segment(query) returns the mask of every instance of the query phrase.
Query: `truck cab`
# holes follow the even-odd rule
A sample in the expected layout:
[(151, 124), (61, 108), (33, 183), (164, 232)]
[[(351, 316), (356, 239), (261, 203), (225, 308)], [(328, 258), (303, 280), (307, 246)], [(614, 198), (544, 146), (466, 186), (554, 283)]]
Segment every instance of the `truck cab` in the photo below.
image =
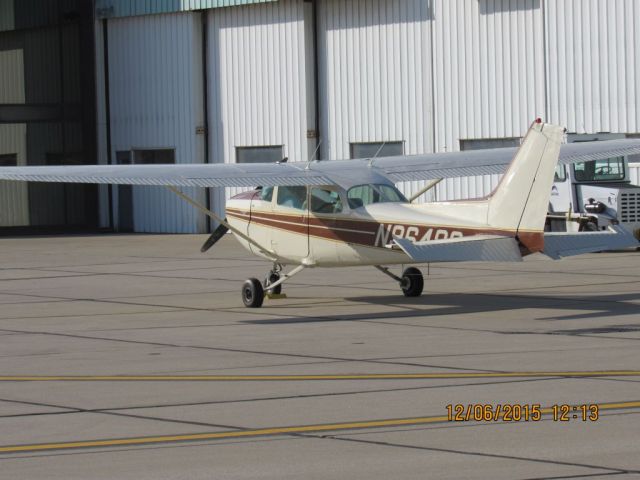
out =
[[(628, 157), (621, 156), (578, 163), (571, 165), (558, 165), (550, 198), (547, 231), (590, 231), (603, 230), (612, 224), (621, 224), (633, 233), (640, 240), (640, 186), (631, 185)], [(594, 135), (570, 135), (568, 141), (588, 141), (611, 140), (618, 138), (625, 138), (623, 134), (598, 134)]]

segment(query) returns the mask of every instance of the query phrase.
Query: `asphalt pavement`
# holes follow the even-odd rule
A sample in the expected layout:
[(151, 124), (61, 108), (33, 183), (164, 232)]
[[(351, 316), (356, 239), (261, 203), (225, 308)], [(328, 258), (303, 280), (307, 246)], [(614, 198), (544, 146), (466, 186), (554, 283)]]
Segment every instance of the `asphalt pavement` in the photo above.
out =
[(284, 284), (284, 299), (266, 299), (262, 310), (243, 307), (239, 290), (246, 277), (264, 278), (270, 264), (248, 254), (228, 235), (206, 255), (198, 252), (205, 235), (98, 235), (6, 238), (0, 240), (0, 479), (377, 479), (474, 478), (483, 479), (640, 478), (640, 252), (630, 251), (586, 255), (556, 262), (535, 255), (518, 264), (484, 263), (435, 264), (420, 266), (425, 276), (425, 295), (407, 300), (391, 279), (372, 268), (308, 269)]

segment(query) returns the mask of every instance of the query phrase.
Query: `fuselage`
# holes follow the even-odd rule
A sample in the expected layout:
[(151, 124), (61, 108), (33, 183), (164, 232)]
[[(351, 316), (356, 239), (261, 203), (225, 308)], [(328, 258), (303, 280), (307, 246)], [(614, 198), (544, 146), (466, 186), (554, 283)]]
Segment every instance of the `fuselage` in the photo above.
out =
[[(277, 257), (281, 264), (301, 264), (324, 267), (412, 263), (411, 259), (393, 244), (393, 238), (406, 238), (416, 242), (425, 242), (452, 239), (481, 234), (489, 234), (515, 237), (515, 231), (487, 227), (486, 221), (487, 213), (484, 201), (465, 205), (463, 217), (452, 215), (452, 210), (459, 214), (461, 210), (457, 205), (442, 203), (412, 205), (403, 198), (398, 201), (385, 201), (373, 202), (363, 205), (348, 196), (347, 191), (335, 186), (309, 188), (304, 201), (287, 205), (279, 189), (295, 187), (276, 187), (265, 195), (265, 190), (256, 190), (237, 195), (227, 202), (226, 212), (229, 223)], [(256, 246), (237, 236), (238, 240), (252, 253), (267, 258)], [(333, 199), (333, 203), (320, 201), (314, 191), (328, 194), (322, 198)]]

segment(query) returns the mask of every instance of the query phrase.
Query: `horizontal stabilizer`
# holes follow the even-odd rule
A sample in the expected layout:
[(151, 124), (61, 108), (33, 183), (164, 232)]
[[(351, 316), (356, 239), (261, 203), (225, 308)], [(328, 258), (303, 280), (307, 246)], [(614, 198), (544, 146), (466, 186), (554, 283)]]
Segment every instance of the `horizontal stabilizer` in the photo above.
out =
[(413, 260), (417, 262), (446, 262), (469, 261), (502, 261), (507, 262), (522, 261), (519, 247), (516, 238), (490, 235), (478, 235), (476, 236), (426, 242), (413, 242), (407, 239), (394, 238), (394, 242)]
[(610, 227), (608, 231), (596, 232), (562, 233), (564, 232), (549, 232), (544, 234), (544, 246), (543, 253), (548, 256), (554, 259), (594, 252), (621, 249), (640, 246), (640, 244), (630, 232), (619, 225)]

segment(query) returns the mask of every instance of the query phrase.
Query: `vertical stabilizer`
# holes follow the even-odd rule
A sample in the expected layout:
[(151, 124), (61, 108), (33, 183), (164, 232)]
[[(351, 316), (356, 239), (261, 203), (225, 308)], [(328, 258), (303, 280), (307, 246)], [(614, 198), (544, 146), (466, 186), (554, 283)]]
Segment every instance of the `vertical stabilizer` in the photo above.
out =
[(543, 123), (538, 119), (531, 126), (514, 158), (500, 183), (489, 198), (488, 222), (490, 226), (502, 229), (516, 230), (519, 240), (532, 251), (543, 250), (543, 231), (561, 143), (564, 136), (565, 129), (559, 126)]

